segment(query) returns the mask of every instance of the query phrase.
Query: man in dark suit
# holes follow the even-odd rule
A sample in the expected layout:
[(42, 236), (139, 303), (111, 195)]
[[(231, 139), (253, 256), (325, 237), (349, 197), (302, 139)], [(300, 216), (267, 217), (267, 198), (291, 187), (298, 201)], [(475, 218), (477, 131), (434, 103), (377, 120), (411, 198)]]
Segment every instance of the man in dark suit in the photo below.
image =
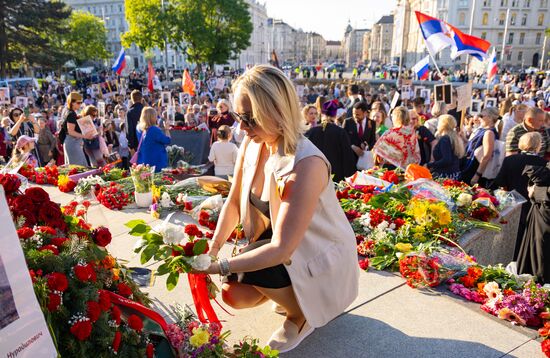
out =
[(351, 144), (352, 149), (357, 156), (362, 156), (364, 151), (372, 150), (376, 140), (375, 133), (376, 135), (376, 125), (374, 121), (367, 118), (368, 111), (366, 102), (361, 101), (355, 104), (353, 108), (353, 117), (345, 120), (343, 127), (348, 134)]
[(132, 103), (129, 110), (127, 114), (127, 132), (128, 146), (131, 152), (131, 156), (137, 150), (139, 143), (137, 136), (136, 128), (141, 116), (141, 113), (144, 107), (142, 103), (142, 95), (141, 91), (133, 90), (130, 95)]
[(346, 108), (346, 118), (351, 118), (353, 114), (353, 106), (357, 103), (361, 101), (361, 98), (359, 94), (359, 88), (357, 84), (352, 84), (348, 89), (347, 94), (350, 100), (350, 102)]

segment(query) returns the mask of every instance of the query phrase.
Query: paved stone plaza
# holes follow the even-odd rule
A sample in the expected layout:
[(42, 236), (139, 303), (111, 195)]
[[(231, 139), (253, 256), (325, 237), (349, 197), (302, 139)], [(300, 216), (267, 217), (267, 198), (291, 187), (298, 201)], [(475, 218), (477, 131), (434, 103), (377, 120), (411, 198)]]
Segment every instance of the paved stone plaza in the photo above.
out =
[[(422, 291), (408, 287), (400, 276), (392, 273), (371, 270), (361, 273), (358, 297), (345, 313), (324, 327), (317, 330), (296, 349), (283, 357), (490, 357), (542, 357), (536, 331), (511, 325), (482, 311), (477, 304), (466, 302), (453, 295), (443, 287), (433, 291)], [(137, 255), (133, 253), (133, 247), (137, 238), (129, 235), (125, 223), (133, 219), (142, 219), (154, 226), (155, 220), (143, 209), (129, 209), (119, 212), (109, 210), (98, 204), (90, 206), (87, 219), (94, 225), (105, 225), (111, 230), (113, 237), (111, 244), (107, 247), (110, 252), (129, 267), (141, 266)], [(282, 323), (283, 317), (272, 312), (270, 303), (254, 309), (238, 311), (228, 309), (232, 317), (214, 304), (215, 309), (224, 324), (224, 330), (231, 330), (230, 342), (248, 335), (259, 338), (263, 344)], [(185, 280), (180, 280), (176, 289), (170, 292), (165, 287), (165, 277), (157, 277), (152, 286), (143, 288), (153, 300), (155, 308), (170, 319), (170, 307), (176, 303), (192, 305), (192, 299)], [(62, 193), (55, 187), (45, 187), (53, 200), (65, 205), (75, 196)], [(191, 218), (182, 213), (173, 216), (170, 221), (177, 223), (191, 222)], [(229, 255), (231, 246), (226, 246), (221, 255)], [(154, 265), (144, 265), (154, 270)]]

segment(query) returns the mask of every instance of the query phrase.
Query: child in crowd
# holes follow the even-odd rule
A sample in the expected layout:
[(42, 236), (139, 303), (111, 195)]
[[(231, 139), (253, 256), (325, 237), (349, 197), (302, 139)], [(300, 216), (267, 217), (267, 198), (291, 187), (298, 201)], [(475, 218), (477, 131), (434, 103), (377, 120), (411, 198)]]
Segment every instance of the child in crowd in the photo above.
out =
[(38, 160), (32, 153), (35, 148), (36, 139), (32, 137), (25, 135), (21, 135), (18, 139), (14, 148), (12, 157), (6, 166), (6, 169), (10, 171), (18, 172), (21, 167), (25, 165), (35, 168), (38, 166)]
[(120, 156), (122, 161), (121, 166), (124, 169), (129, 169), (129, 153), (128, 142), (126, 134), (126, 124), (121, 122), (120, 127), (121, 131), (118, 140), (119, 144), (118, 148), (118, 152)]
[(228, 175), (232, 175), (234, 170), (234, 166), (237, 160), (238, 148), (234, 143), (230, 142), (231, 138), (231, 131), (230, 127), (226, 125), (223, 125), (218, 128), (217, 135), (218, 140), (212, 144), (208, 158), (210, 162), (213, 162), (215, 166), (215, 175), (220, 177), (227, 178)]

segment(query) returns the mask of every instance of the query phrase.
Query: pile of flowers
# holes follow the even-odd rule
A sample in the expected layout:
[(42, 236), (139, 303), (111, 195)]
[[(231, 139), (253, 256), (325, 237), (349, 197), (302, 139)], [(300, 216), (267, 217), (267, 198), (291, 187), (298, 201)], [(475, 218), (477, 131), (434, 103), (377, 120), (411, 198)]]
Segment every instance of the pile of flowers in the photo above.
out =
[(126, 316), (119, 305), (115, 303), (114, 297), (124, 297), (137, 303), (146, 305), (150, 302), (126, 274), (126, 270), (104, 249), (111, 241), (111, 234), (106, 227), (92, 228), (82, 217), (72, 216), (71, 212), (82, 210), (81, 214), (85, 215), (86, 203), (82, 209), (72, 203), (62, 209), (59, 205), (51, 201), (47, 192), (38, 187), (30, 187), (23, 193), (19, 192), (20, 182), (16, 176), (0, 175), (0, 182), (4, 187), (10, 209), (25, 256), (35, 292), (60, 356), (109, 356), (115, 354), (126, 356), (153, 357), (154, 347), (143, 328), (143, 323), (137, 315)]
[(121, 210), (129, 204), (131, 203), (132, 196), (125, 192), (120, 184), (118, 184), (115, 182), (110, 182), (107, 186), (101, 187), (96, 195), (97, 200), (104, 206), (109, 209), (114, 210)]
[(208, 130), (205, 128), (200, 128), (196, 126), (173, 126), (172, 125), (171, 130), (184, 131), (202, 132)]
[(75, 194), (79, 196), (85, 196), (92, 192), (95, 194), (96, 190), (97, 190), (103, 185), (105, 185), (105, 181), (99, 176), (91, 176), (84, 178), (80, 179), (74, 189)]

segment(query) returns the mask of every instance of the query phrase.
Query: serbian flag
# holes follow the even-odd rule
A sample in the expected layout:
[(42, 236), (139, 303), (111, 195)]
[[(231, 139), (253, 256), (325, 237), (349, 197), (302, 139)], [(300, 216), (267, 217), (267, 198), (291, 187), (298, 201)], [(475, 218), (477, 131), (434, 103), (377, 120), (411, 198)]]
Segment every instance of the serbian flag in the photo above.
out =
[(429, 74), (429, 55), (422, 59), (416, 64), (413, 67), (413, 69), (417, 75), (419, 80), (425, 80), (428, 78)]
[(477, 37), (465, 34), (456, 28), (450, 25), (448, 25), (452, 30), (454, 42), (455, 43), (452, 47), (451, 58), (454, 59), (463, 54), (468, 54), (476, 58), (481, 61), (487, 58), (488, 54), (487, 55), (488, 50), (491, 45), (488, 41), (482, 39)]
[(120, 75), (126, 66), (125, 52), (125, 48), (121, 48), (121, 50), (119, 54), (112, 67), (112, 70), (116, 72), (118, 76), (119, 75)]
[(487, 73), (487, 78), (488, 80), (492, 80), (496, 75), (498, 71), (496, 55), (496, 51), (494, 48), (490, 58), (489, 59)]
[(188, 70), (189, 69), (185, 69), (184, 74), (182, 80), (182, 89), (184, 93), (187, 93), (191, 96), (195, 96), (195, 85), (192, 80)]
[(425, 40), (426, 46), (431, 54), (433, 55), (450, 46), (454, 46), (454, 40), (452, 36), (452, 29), (443, 21), (417, 11), (415, 11), (416, 16), (419, 23), (422, 34)]
[(155, 71), (151, 61), (149, 61), (148, 64), (148, 88), (151, 93), (154, 92), (154, 83)]

